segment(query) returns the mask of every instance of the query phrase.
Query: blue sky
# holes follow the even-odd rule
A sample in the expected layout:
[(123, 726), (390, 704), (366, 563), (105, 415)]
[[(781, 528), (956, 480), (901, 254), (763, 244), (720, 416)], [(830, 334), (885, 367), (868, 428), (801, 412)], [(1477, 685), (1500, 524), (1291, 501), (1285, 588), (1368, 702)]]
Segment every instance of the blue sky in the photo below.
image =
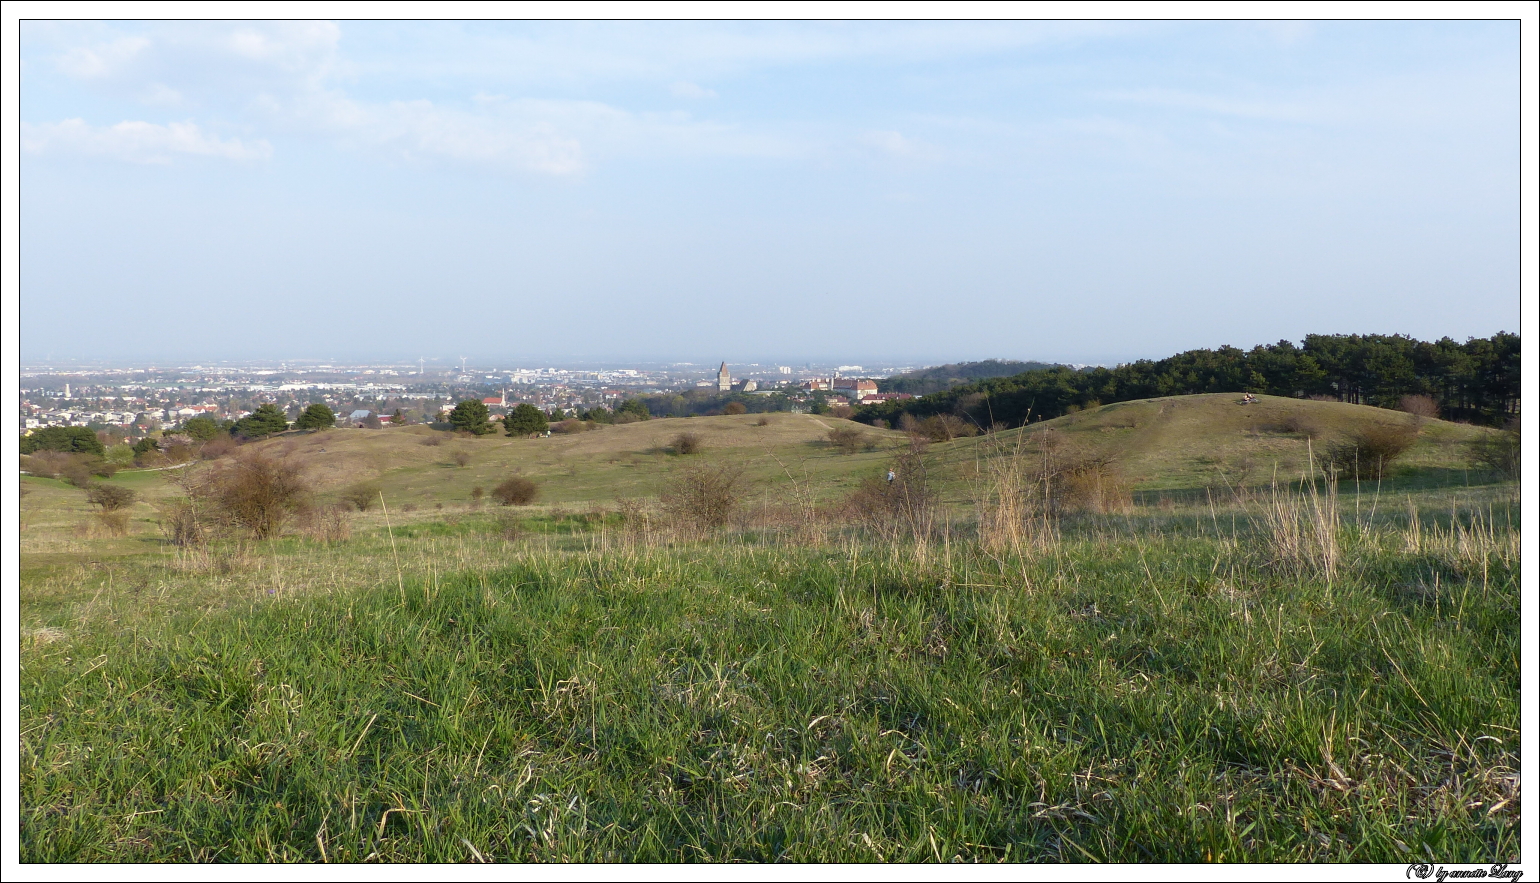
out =
[(935, 362), (997, 357), (1110, 363), (1229, 343), (1243, 347), (1325, 331), (1465, 337), (1519, 329), (1520, 65), (1518, 22), (1074, 23), (57, 23), (21, 23), (21, 356), (126, 360), (471, 357), (509, 365), (572, 360)]

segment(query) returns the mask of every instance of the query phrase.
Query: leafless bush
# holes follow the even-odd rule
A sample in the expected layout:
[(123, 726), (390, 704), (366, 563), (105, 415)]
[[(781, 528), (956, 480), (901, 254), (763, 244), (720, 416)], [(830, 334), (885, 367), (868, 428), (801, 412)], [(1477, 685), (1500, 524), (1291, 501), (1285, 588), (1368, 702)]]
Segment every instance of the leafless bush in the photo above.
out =
[(67, 455), (71, 458), (59, 465), (58, 477), (78, 488), (88, 488), (95, 480), (96, 476), (111, 476), (117, 469), (101, 459), (88, 455), (79, 453)]
[(521, 519), (513, 513), (506, 513), (497, 520), (496, 528), (504, 541), (511, 542), (519, 540), (525, 535), (526, 531)]
[(586, 432), (596, 428), (595, 424), (573, 418), (569, 418), (549, 425), (550, 432), (561, 434), (574, 434)]
[(677, 470), (671, 477), (661, 499), (664, 509), (675, 523), (683, 527), (709, 531), (725, 525), (739, 505), (744, 483), (743, 473), (740, 467), (726, 463), (712, 465), (694, 465)]
[(259, 540), (277, 536), (292, 518), (309, 506), (310, 492), (296, 463), (276, 460), (254, 453), (236, 459), (209, 475), (196, 492), (205, 498), (213, 514), (250, 533)]
[(1304, 413), (1295, 412), (1287, 415), (1280, 421), (1279, 426), (1285, 432), (1301, 435), (1311, 440), (1318, 440), (1323, 436), (1324, 430), (1319, 420), (1312, 416)]
[(1468, 455), (1472, 464), (1477, 467), (1496, 471), (1505, 478), (1516, 481), (1520, 478), (1521, 466), (1520, 419), (1516, 416), (1508, 422), (1506, 429), (1487, 433), (1472, 441), (1468, 449)]
[(755, 421), (755, 425), (761, 427), (770, 425), (771, 420), (766, 416), (761, 416)]
[(435, 434), (423, 438), (420, 442), (421, 446), (436, 447), (442, 445), (443, 441), (443, 437), (437, 434)]
[(96, 529), (101, 535), (111, 537), (121, 537), (127, 534), (130, 521), (130, 513), (123, 509), (109, 510), (103, 510), (92, 514)]
[(853, 415), (854, 410), (850, 405), (834, 405), (829, 412), (831, 416), (838, 419), (848, 419)]
[(978, 428), (973, 424), (955, 415), (949, 414), (940, 414), (928, 417), (919, 422), (911, 434), (917, 432), (933, 442), (945, 442), (960, 437), (970, 437), (978, 434)]
[(1079, 511), (1101, 514), (1129, 512), (1133, 506), (1131, 486), (1113, 461), (1103, 458), (1094, 458), (1069, 465), (1059, 473), (1051, 488), (1050, 499), (1055, 510), (1060, 512)]
[(1437, 419), (1440, 415), (1440, 409), (1435, 399), (1427, 394), (1402, 396), (1397, 407), (1402, 411), (1424, 419)]
[(239, 441), (228, 434), (222, 433), (203, 443), (198, 452), (200, 458), (206, 460), (217, 459), (232, 453), (240, 447)]
[(469, 464), (472, 458), (470, 452), (463, 450), (457, 450), (452, 453), (451, 458), (454, 464), (458, 467), (464, 468)]
[(303, 531), (312, 540), (329, 544), (343, 542), (351, 537), (351, 505), (346, 502), (332, 505), (309, 508), (302, 513), (300, 520)]
[(522, 505), (528, 505), (536, 499), (539, 493), (539, 487), (533, 480), (520, 476), (513, 476), (505, 480), (492, 489), (491, 495), (503, 506)]
[(367, 511), (380, 499), (381, 489), (379, 483), (369, 482), (361, 482), (344, 489), (339, 496), (342, 502), (361, 512)]
[(97, 482), (88, 486), (86, 494), (87, 503), (101, 507), (102, 512), (109, 512), (125, 509), (136, 501), (138, 496), (133, 490), (119, 485), (111, 485)]
[(50, 478), (57, 477), (62, 469), (74, 462), (76, 455), (69, 453), (47, 450), (42, 450), (30, 455), (22, 455), (22, 468), (36, 476)]
[(470, 494), (473, 504), (479, 506), (485, 494), (485, 488), (479, 485), (475, 485), (471, 490)]
[(205, 519), (201, 518), (199, 510), (194, 501), (187, 499), (176, 499), (161, 506), (161, 518), (160, 525), (163, 533), (170, 542), (179, 547), (195, 547), (204, 545), (210, 537), (211, 532)]
[(1042, 497), (1049, 512), (1056, 515), (1074, 512), (1090, 512), (1100, 514), (1129, 511), (1132, 507), (1132, 488), (1113, 457), (1072, 443), (1059, 432), (1047, 430), (1035, 435), (1035, 474), (1042, 487)]
[(747, 412), (747, 408), (743, 403), (734, 401), (727, 404), (723, 409), (723, 413), (727, 415), (740, 415)]
[(934, 529), (937, 518), (937, 500), (928, 480), (928, 471), (920, 451), (912, 449), (895, 458), (885, 475), (866, 478), (844, 503), (845, 514), (887, 541), (895, 541), (902, 537), (917, 539), (928, 537)]
[(1413, 446), (1419, 434), (1419, 426), (1403, 424), (1364, 424), (1353, 430), (1345, 437), (1328, 446), (1323, 459), (1328, 469), (1343, 478), (1375, 481), (1383, 478), (1392, 464)]
[(702, 440), (698, 434), (693, 432), (680, 432), (672, 439), (671, 446), (676, 454), (685, 455), (690, 455), (700, 452), (703, 446)]
[(853, 426), (842, 426), (829, 430), (828, 439), (831, 445), (843, 452), (849, 454), (855, 453), (862, 445), (865, 436), (861, 430)]

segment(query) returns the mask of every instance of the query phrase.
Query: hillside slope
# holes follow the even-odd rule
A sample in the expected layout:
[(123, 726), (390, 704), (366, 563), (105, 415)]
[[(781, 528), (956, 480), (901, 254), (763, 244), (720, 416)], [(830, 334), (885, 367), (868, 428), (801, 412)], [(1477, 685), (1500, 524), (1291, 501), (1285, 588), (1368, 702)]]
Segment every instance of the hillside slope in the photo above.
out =
[[(1409, 414), (1368, 406), (1259, 395), (1257, 403), (1242, 405), (1238, 394), (1219, 393), (1137, 400), (1098, 407), (1000, 434), (1007, 448), (1017, 440), (1034, 446), (1044, 433), (1056, 433), (1077, 451), (1111, 456), (1137, 489), (1150, 489), (1253, 485), (1297, 478), (1315, 454), (1361, 425), (1409, 425), (1418, 420)], [(1402, 468), (1428, 475), (1441, 473), (1445, 483), (1483, 478), (1465, 476), (1465, 447), (1470, 441), (1494, 430), (1438, 420), (1424, 420), (1416, 445), (1399, 461)], [(991, 456), (994, 448), (983, 439), (970, 439), (938, 446), (955, 471), (981, 456)]]

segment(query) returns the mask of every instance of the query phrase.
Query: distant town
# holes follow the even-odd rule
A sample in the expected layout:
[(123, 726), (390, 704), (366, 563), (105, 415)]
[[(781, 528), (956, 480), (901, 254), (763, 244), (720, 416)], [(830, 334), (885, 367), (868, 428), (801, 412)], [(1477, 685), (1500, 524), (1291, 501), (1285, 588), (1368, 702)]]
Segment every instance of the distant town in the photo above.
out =
[(499, 367), (463, 362), (457, 365), (401, 364), (281, 363), (126, 366), (44, 364), (21, 366), (19, 428), (22, 434), (50, 426), (87, 426), (108, 441), (132, 441), (177, 428), (193, 417), (208, 417), (220, 422), (240, 420), (265, 403), (276, 405), (293, 419), (313, 402), (327, 405), (344, 425), (386, 426), (437, 421), (442, 413), (466, 398), (483, 401), (494, 418), (525, 402), (555, 416), (576, 416), (598, 408), (613, 410), (628, 399), (640, 399), (656, 417), (717, 413), (735, 400), (751, 411), (817, 412), (909, 397), (905, 394), (880, 392), (877, 379), (912, 370), (914, 366), (728, 364), (640, 364), (633, 367)]

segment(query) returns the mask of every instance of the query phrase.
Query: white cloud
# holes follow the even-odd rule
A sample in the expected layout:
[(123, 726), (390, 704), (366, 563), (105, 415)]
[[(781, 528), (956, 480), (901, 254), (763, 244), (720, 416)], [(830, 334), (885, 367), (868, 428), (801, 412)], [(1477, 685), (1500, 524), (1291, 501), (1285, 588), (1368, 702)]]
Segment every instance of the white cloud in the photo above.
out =
[(1152, 87), (1133, 90), (1102, 93), (1099, 97), (1104, 99), (1245, 118), (1295, 122), (1312, 121), (1320, 116), (1319, 108), (1295, 101), (1263, 101), (1238, 99), (1170, 89)]
[(717, 97), (717, 92), (686, 81), (677, 81), (670, 86), (671, 94), (677, 97), (689, 99), (704, 99)]
[(57, 59), (57, 67), (68, 75), (83, 79), (97, 79), (116, 74), (120, 71), (145, 49), (150, 46), (150, 41), (145, 37), (133, 36), (121, 38), (95, 47), (82, 46), (71, 48)]
[(34, 153), (66, 153), (104, 157), (142, 163), (167, 163), (176, 155), (194, 155), (236, 160), (267, 159), (273, 151), (268, 143), (260, 140), (248, 145), (237, 139), (224, 140), (205, 132), (195, 123), (185, 122), (162, 125), (141, 121), (125, 121), (112, 126), (94, 127), (77, 118), (55, 123), (34, 124), (22, 123), (20, 140), (24, 150)]
[(936, 160), (941, 158), (943, 152), (936, 146), (907, 137), (896, 131), (886, 130), (877, 130), (864, 133), (860, 139), (863, 144), (889, 155), (909, 159)]

